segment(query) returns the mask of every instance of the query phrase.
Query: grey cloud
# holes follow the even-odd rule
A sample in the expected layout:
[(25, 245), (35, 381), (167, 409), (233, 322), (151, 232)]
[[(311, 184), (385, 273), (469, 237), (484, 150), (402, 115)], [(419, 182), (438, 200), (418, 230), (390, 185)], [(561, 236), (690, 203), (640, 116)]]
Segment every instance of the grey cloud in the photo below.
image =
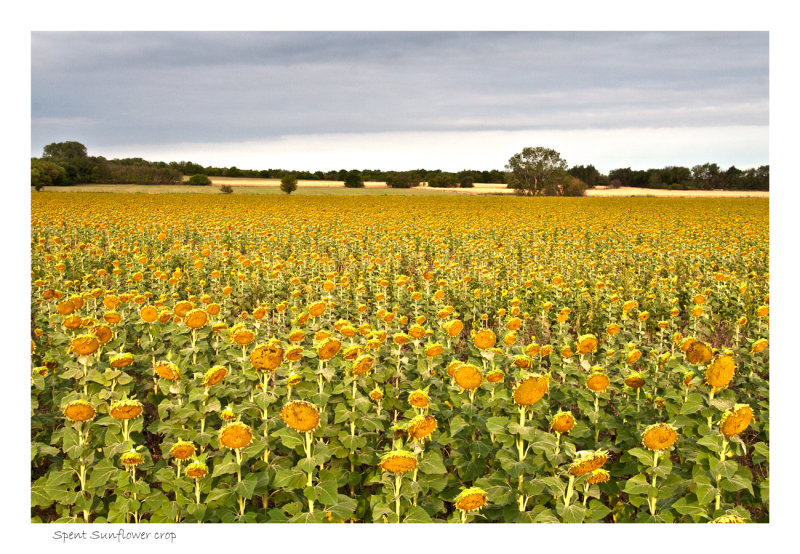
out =
[(45, 143), (69, 138), (107, 145), (254, 140), (293, 134), (512, 129), (561, 129), (768, 124), (768, 34), (763, 32), (585, 33), (526, 32), (494, 33), (332, 33), (265, 32), (261, 33), (107, 33), (37, 32), (32, 34), (32, 152), (38, 154)]

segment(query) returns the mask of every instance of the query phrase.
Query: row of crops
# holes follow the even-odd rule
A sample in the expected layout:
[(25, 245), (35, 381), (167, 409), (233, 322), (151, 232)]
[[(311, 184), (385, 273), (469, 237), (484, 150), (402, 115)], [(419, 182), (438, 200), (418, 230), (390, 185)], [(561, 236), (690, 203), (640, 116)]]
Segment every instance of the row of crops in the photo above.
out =
[(742, 522), (769, 521), (769, 303), (768, 202), (760, 199), (542, 199), (457, 197), (300, 197), (41, 193), (32, 198), (31, 289), (31, 521), (40, 522)]

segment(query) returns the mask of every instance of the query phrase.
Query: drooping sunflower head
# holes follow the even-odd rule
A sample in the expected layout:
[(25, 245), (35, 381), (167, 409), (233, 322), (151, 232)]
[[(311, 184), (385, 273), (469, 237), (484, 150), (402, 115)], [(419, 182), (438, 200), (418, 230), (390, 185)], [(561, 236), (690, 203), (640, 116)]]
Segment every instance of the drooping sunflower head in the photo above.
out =
[(100, 346), (100, 342), (94, 334), (90, 333), (76, 336), (70, 342), (70, 350), (74, 353), (80, 356), (89, 355), (97, 351)]
[(575, 418), (571, 412), (563, 411), (559, 411), (552, 417), (550, 428), (557, 433), (567, 433), (575, 426)]
[(115, 355), (110, 359), (110, 363), (111, 367), (117, 368), (121, 368), (126, 367), (130, 365), (134, 362), (134, 355), (130, 353), (121, 353)]
[(378, 401), (382, 400), (383, 396), (384, 396), (382, 391), (376, 385), (374, 389), (369, 393), (369, 397), (374, 401)]
[(464, 390), (475, 390), (483, 383), (483, 376), (481, 370), (476, 366), (469, 364), (463, 364), (454, 371), (453, 376), (457, 384)]
[(695, 365), (709, 362), (712, 358), (712, 351), (710, 346), (700, 341), (693, 341), (688, 347), (685, 353), (686, 360), (690, 363)]
[(319, 301), (315, 302), (308, 306), (308, 313), (313, 317), (317, 317), (321, 315), (326, 311), (327, 305), (323, 299)]
[(710, 523), (718, 524), (723, 523), (745, 523), (745, 520), (741, 517), (735, 514), (725, 514), (711, 521)]
[(76, 422), (82, 422), (90, 420), (94, 417), (96, 412), (94, 407), (86, 400), (75, 400), (68, 403), (65, 407), (63, 412), (65, 417), (70, 420)]
[(277, 369), (284, 359), (284, 351), (280, 342), (278, 339), (272, 338), (266, 343), (256, 346), (250, 357), (252, 367), (258, 371), (271, 372)]
[(435, 417), (431, 415), (419, 415), (415, 417), (408, 423), (407, 430), (408, 435), (415, 440), (423, 439), (429, 436), (437, 427), (437, 421)]
[(134, 399), (128, 399), (127, 397), (112, 403), (109, 410), (109, 415), (116, 419), (132, 419), (141, 415), (143, 408), (142, 403)]
[(493, 383), (499, 383), (504, 381), (505, 374), (502, 370), (498, 369), (494, 369), (487, 373), (486, 378), (488, 382)]
[(208, 313), (204, 310), (199, 308), (190, 310), (186, 315), (184, 321), (187, 327), (191, 329), (199, 329), (203, 327), (208, 323), (209, 319)]
[(187, 466), (186, 471), (186, 475), (194, 479), (198, 480), (206, 476), (209, 472), (208, 466), (205, 462), (198, 460), (194, 460)]
[(367, 354), (363, 354), (355, 359), (352, 366), (351, 372), (353, 376), (358, 376), (364, 374), (368, 372), (373, 368), (375, 364), (375, 359), (373, 355)]
[(491, 348), (495, 345), (496, 341), (496, 335), (492, 330), (488, 329), (482, 329), (477, 331), (473, 339), (473, 342), (476, 347), (481, 350), (485, 350)]
[(550, 375), (533, 374), (524, 376), (514, 386), (512, 394), (514, 403), (520, 406), (529, 406), (534, 404), (540, 400), (546, 393), (548, 389), (550, 380)]
[(240, 345), (245, 346), (250, 344), (255, 338), (255, 334), (250, 330), (240, 324), (231, 329), (231, 337), (233, 341)]
[(417, 464), (416, 456), (410, 452), (402, 450), (394, 450), (383, 455), (380, 460), (379, 465), (383, 470), (390, 473), (399, 474), (405, 473), (416, 468)]
[(420, 408), (427, 408), (430, 403), (430, 398), (425, 390), (418, 389), (410, 393), (408, 399), (410, 404), (415, 407)]
[(578, 452), (576, 457), (569, 467), (568, 472), (575, 476), (581, 476), (600, 468), (604, 465), (608, 458), (607, 452), (603, 450), (598, 450), (596, 451), (586, 451)]
[(311, 432), (317, 428), (320, 422), (320, 413), (318, 408), (313, 404), (309, 402), (298, 400), (287, 402), (281, 409), (280, 416), (286, 425), (295, 430), (302, 433)]
[(626, 358), (626, 364), (633, 364), (641, 358), (642, 354), (641, 350), (633, 348), (628, 354)]
[(429, 358), (433, 358), (439, 355), (443, 352), (443, 346), (439, 343), (430, 343), (426, 345), (424, 351), (425, 355)]
[(645, 382), (643, 376), (638, 372), (633, 372), (627, 376), (624, 381), (626, 385), (632, 387), (630, 388), (639, 389), (644, 386)]
[(598, 340), (596, 336), (592, 334), (587, 334), (578, 337), (578, 342), (577, 349), (578, 353), (582, 355), (591, 353), (597, 351)]
[(183, 460), (187, 459), (195, 454), (195, 448), (193, 444), (189, 442), (183, 440), (179, 440), (170, 448), (170, 455), (171, 457), (179, 460)]
[(610, 480), (610, 476), (609, 472), (601, 468), (592, 471), (588, 479), (588, 484), (597, 484), (607, 482)]
[(447, 367), (447, 372), (448, 376), (453, 377), (455, 370), (459, 368), (461, 366), (465, 363), (458, 360), (453, 360)]
[(169, 361), (160, 361), (155, 364), (153, 368), (154, 372), (162, 378), (169, 381), (177, 381), (181, 379), (181, 374), (177, 365)]
[(714, 358), (706, 369), (705, 376), (705, 382), (717, 390), (727, 387), (733, 378), (735, 372), (736, 366), (735, 362), (732, 356), (728, 355), (721, 355)]
[(677, 431), (672, 425), (665, 423), (657, 423), (649, 426), (642, 432), (642, 442), (645, 447), (652, 451), (661, 451), (669, 449), (677, 439), (678, 435)]
[(233, 421), (236, 417), (235, 413), (233, 409), (229, 404), (221, 411), (220, 415), (223, 420), (227, 422)]
[(759, 353), (766, 349), (768, 345), (768, 340), (762, 338), (757, 340), (753, 343), (751, 348), (751, 352), (755, 353)]
[(460, 320), (456, 319), (444, 324), (444, 328), (447, 333), (448, 337), (453, 338), (457, 336), (462, 332), (464, 325)]
[(202, 385), (207, 388), (212, 386), (222, 381), (227, 375), (227, 369), (223, 366), (218, 365), (211, 368), (206, 372), (204, 376), (202, 381)]
[(734, 436), (744, 431), (749, 425), (753, 418), (753, 412), (751, 407), (746, 404), (737, 404), (725, 411), (720, 422), (720, 432), (727, 437)]
[(586, 385), (592, 391), (600, 393), (605, 392), (610, 383), (609, 379), (603, 372), (599, 371), (593, 371), (593, 373), (587, 378)]
[(317, 348), (317, 352), (320, 360), (328, 360), (334, 357), (339, 351), (341, 347), (341, 342), (337, 339), (332, 337), (328, 337), (321, 342)]
[(243, 422), (237, 420), (229, 423), (220, 429), (219, 440), (221, 445), (232, 450), (237, 450), (245, 447), (250, 444), (253, 438), (253, 434), (251, 428)]
[(488, 495), (483, 489), (476, 487), (472, 487), (462, 491), (454, 500), (455, 507), (463, 512), (475, 511), (480, 509), (485, 506), (488, 501)]
[(134, 449), (131, 449), (130, 451), (123, 453), (120, 457), (120, 463), (127, 467), (134, 467), (143, 463), (145, 459), (143, 455), (138, 452)]

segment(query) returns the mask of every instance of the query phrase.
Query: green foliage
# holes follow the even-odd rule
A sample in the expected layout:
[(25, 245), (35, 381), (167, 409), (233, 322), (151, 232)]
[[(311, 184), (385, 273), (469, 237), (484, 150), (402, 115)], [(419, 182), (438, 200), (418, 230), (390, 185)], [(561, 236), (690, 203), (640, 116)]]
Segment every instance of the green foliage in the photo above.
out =
[(229, 194), (233, 193), (233, 187), (229, 185), (222, 185), (220, 188), (220, 192), (224, 194)]
[(565, 179), (567, 164), (556, 150), (543, 147), (525, 147), (522, 151), (511, 157), (506, 165), (508, 186), (515, 189), (517, 194), (529, 196), (550, 195), (555, 195), (561, 182)]
[(292, 174), (287, 174), (282, 177), (280, 187), (283, 192), (287, 194), (291, 194), (293, 192), (297, 189), (297, 182), (298, 180), (296, 176)]
[(203, 174), (195, 174), (190, 177), (187, 181), (188, 184), (193, 185), (206, 186), (210, 186), (212, 183), (209, 177)]
[(45, 186), (60, 186), (66, 184), (67, 173), (64, 167), (52, 161), (31, 158), (31, 185), (38, 191)]
[(347, 173), (344, 179), (344, 186), (348, 188), (364, 188), (364, 182), (363, 177), (360, 171), (356, 170), (352, 170)]

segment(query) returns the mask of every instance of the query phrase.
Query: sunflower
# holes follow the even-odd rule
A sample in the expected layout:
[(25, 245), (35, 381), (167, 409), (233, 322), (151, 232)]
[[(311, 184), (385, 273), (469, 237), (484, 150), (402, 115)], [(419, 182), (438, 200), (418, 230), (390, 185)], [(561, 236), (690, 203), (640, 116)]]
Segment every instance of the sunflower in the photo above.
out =
[(575, 419), (572, 412), (560, 411), (552, 417), (550, 429), (558, 433), (567, 433), (575, 426)]
[(186, 315), (184, 320), (188, 328), (194, 329), (198, 329), (204, 327), (208, 323), (209, 319), (208, 313), (201, 309), (191, 309)]
[(134, 355), (130, 353), (122, 353), (115, 355), (110, 359), (110, 363), (111, 367), (116, 368), (121, 368), (126, 367), (130, 365), (134, 362)]
[(255, 334), (251, 331), (243, 326), (237, 325), (231, 330), (231, 334), (233, 341), (240, 345), (245, 346), (249, 344), (254, 340)]
[(755, 353), (759, 353), (766, 349), (768, 345), (768, 340), (763, 338), (757, 340), (753, 343), (751, 348), (751, 352)]
[(725, 514), (709, 522), (715, 524), (726, 523), (745, 523), (745, 520), (739, 516), (735, 514)]
[(540, 347), (536, 342), (533, 342), (525, 347), (525, 353), (526, 355), (531, 357), (536, 356), (538, 353), (539, 355)]
[(443, 346), (438, 343), (430, 343), (425, 347), (424, 354), (429, 358), (433, 358), (439, 355), (443, 352)]
[(141, 415), (143, 408), (142, 403), (134, 399), (124, 398), (111, 404), (109, 411), (109, 415), (114, 418), (123, 420), (136, 418)]
[(626, 363), (630, 365), (631, 364), (633, 364), (641, 358), (642, 354), (642, 352), (638, 349), (634, 349), (629, 352), (629, 353), (626, 359)]
[(328, 360), (334, 357), (339, 351), (341, 347), (341, 342), (335, 338), (329, 337), (322, 341), (317, 348), (318, 356), (320, 360)]
[(373, 400), (378, 401), (382, 400), (383, 396), (384, 396), (382, 391), (377, 386), (369, 393), (369, 397)]
[(63, 326), (70, 330), (74, 330), (82, 326), (84, 322), (83, 318), (78, 315), (70, 315), (64, 319)]
[(425, 390), (415, 390), (409, 394), (409, 403), (413, 406), (417, 408), (427, 408), (430, 403), (430, 398)]
[(186, 316), (194, 307), (193, 303), (189, 301), (180, 301), (174, 306), (173, 311), (174, 314), (182, 318)]
[(617, 323), (612, 323), (607, 326), (606, 330), (607, 334), (611, 335), (612, 336), (619, 332), (620, 331), (620, 327)]
[(583, 451), (577, 453), (578, 457), (571, 463), (568, 469), (569, 473), (574, 476), (581, 476), (594, 471), (604, 465), (608, 458), (607, 452), (602, 450), (591, 452)]
[(233, 421), (236, 417), (233, 409), (229, 404), (219, 413), (222, 419), (227, 422)]
[(592, 334), (586, 334), (588, 335), (578, 336), (578, 343), (577, 348), (578, 354), (582, 355), (591, 353), (597, 351), (598, 340), (596, 336)]
[(505, 374), (502, 370), (498, 369), (494, 369), (489, 372), (486, 377), (487, 381), (491, 383), (498, 383), (504, 381)]
[(120, 456), (120, 463), (127, 467), (141, 465), (144, 461), (144, 456), (136, 451), (135, 449), (131, 449), (131, 450), (125, 453)]
[(187, 466), (185, 473), (188, 476), (197, 480), (201, 479), (209, 473), (208, 467), (203, 461), (195, 460)]
[(476, 366), (469, 364), (464, 364), (456, 369), (453, 374), (454, 379), (459, 386), (466, 390), (475, 390), (482, 384), (483, 378), (481, 370)]
[(725, 411), (720, 422), (720, 432), (727, 437), (738, 435), (748, 427), (753, 417), (753, 412), (751, 407), (746, 404), (737, 404)]
[(635, 389), (639, 389), (643, 387), (645, 383), (644, 379), (639, 372), (633, 372), (625, 378), (625, 384), (630, 387)]
[(553, 347), (550, 345), (545, 345), (540, 347), (539, 354), (541, 358), (544, 358), (549, 357), (553, 350)]
[(449, 364), (447, 368), (447, 372), (448, 376), (453, 377), (455, 370), (464, 365), (464, 362), (458, 361), (459, 360), (454, 360)]
[(523, 369), (527, 369), (531, 368), (534, 364), (534, 360), (530, 356), (526, 355), (518, 355), (513, 358), (512, 362), (514, 365)]
[(154, 372), (164, 379), (170, 381), (177, 381), (181, 379), (180, 371), (177, 365), (169, 361), (162, 361), (156, 363), (153, 368)]
[(253, 435), (250, 427), (242, 422), (237, 420), (227, 424), (220, 430), (219, 439), (221, 445), (232, 450), (237, 450), (246, 447), (253, 440)]
[(601, 468), (593, 471), (587, 480), (589, 484), (597, 484), (607, 482), (610, 480), (610, 476), (609, 472)]
[(715, 390), (726, 388), (730, 383), (734, 375), (736, 367), (734, 360), (730, 355), (722, 355), (714, 358), (706, 369), (705, 376), (705, 382), (711, 386)]
[(492, 330), (488, 329), (481, 329), (474, 335), (473, 342), (476, 347), (481, 350), (485, 350), (491, 348), (495, 345), (496, 341), (496, 335)]
[(699, 341), (695, 341), (690, 344), (685, 353), (687, 362), (695, 365), (708, 362), (712, 359), (712, 352), (710, 347), (704, 343)]
[(322, 315), (326, 311), (327, 305), (324, 300), (320, 300), (315, 302), (308, 306), (308, 313), (313, 317), (317, 317)]
[(395, 334), (392, 339), (394, 343), (401, 346), (410, 342), (411, 342), (411, 338), (408, 334), (400, 332)]
[(84, 335), (79, 335), (70, 341), (70, 347), (71, 351), (80, 356), (89, 355), (97, 351), (100, 346), (100, 343), (97, 337), (93, 334), (82, 334)]
[(189, 442), (183, 440), (179, 440), (170, 448), (170, 455), (171, 457), (179, 460), (183, 460), (187, 459), (195, 454), (195, 448), (193, 444)]
[(115, 325), (121, 322), (121, 316), (118, 312), (114, 311), (109, 311), (103, 314), (103, 318), (107, 323)]
[(212, 386), (218, 383), (224, 379), (227, 375), (227, 369), (223, 366), (214, 366), (208, 370), (205, 374), (201, 384), (207, 388)]
[(309, 402), (298, 400), (286, 403), (281, 409), (280, 416), (286, 425), (299, 432), (309, 432), (315, 430), (318, 426), (320, 422), (320, 413), (318, 408), (313, 404)]
[(487, 494), (483, 489), (476, 487), (472, 487), (462, 491), (454, 500), (455, 507), (463, 512), (479, 510), (486, 505), (488, 498)]
[(65, 407), (63, 411), (64, 416), (68, 419), (75, 422), (82, 422), (90, 420), (95, 417), (95, 409), (90, 403), (84, 400), (76, 400), (68, 403)]
[(592, 391), (601, 393), (605, 392), (610, 383), (609, 378), (601, 371), (593, 371), (592, 375), (587, 378), (586, 385)]
[(435, 417), (431, 415), (418, 415), (408, 423), (407, 432), (410, 437), (414, 439), (422, 439), (429, 436), (437, 427), (437, 422)]
[(456, 319), (444, 324), (444, 328), (447, 333), (448, 337), (452, 338), (458, 336), (462, 332), (464, 325), (460, 320)]
[(272, 338), (267, 343), (256, 346), (250, 357), (251, 363), (253, 368), (260, 371), (270, 372), (275, 370), (282, 363), (284, 356), (284, 351), (279, 340)]
[(550, 378), (549, 375), (534, 374), (524, 376), (521, 380), (517, 382), (513, 389), (513, 399), (515, 403), (520, 406), (529, 406), (534, 404), (540, 400), (548, 390)]
[(416, 456), (410, 452), (402, 450), (394, 450), (383, 455), (380, 460), (379, 465), (383, 470), (390, 473), (399, 474), (405, 473), (416, 468), (417, 464)]
[(354, 362), (351, 371), (352, 375), (356, 376), (364, 374), (368, 372), (372, 369), (375, 364), (375, 358), (371, 355), (365, 354), (358, 357)]
[(642, 442), (645, 447), (652, 451), (662, 451), (668, 449), (676, 441), (678, 434), (676, 429), (669, 424), (663, 423), (649, 425), (642, 433)]

